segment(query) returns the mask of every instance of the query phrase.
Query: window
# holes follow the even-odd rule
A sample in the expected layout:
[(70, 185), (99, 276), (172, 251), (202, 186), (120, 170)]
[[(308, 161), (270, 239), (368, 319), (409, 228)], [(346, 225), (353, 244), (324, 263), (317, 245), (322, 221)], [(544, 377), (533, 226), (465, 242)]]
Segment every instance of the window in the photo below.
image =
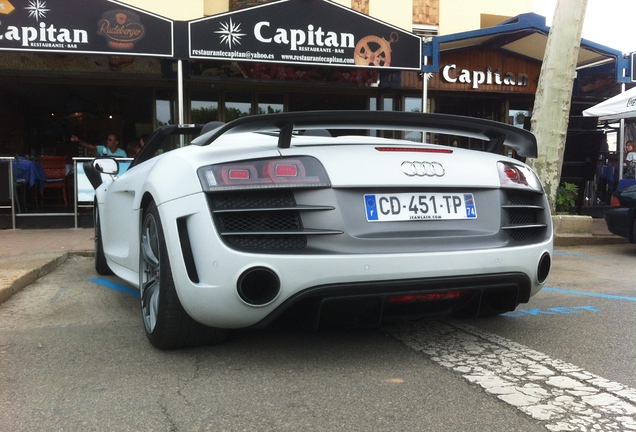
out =
[[(422, 112), (422, 98), (414, 97), (405, 97), (404, 102), (404, 112)], [(405, 134), (405, 139), (415, 142), (422, 143), (422, 132), (408, 131)]]
[(205, 124), (211, 121), (215, 121), (219, 119), (219, 109), (218, 94), (214, 93), (208, 93), (198, 92), (196, 93), (192, 93), (190, 107), (190, 122), (197, 124)]
[(221, 121), (229, 122), (243, 116), (247, 116), (251, 114), (251, 95), (247, 93), (227, 93), (224, 108), (224, 117)]
[(165, 91), (158, 91), (155, 96), (156, 126), (161, 126), (175, 123), (173, 120), (175, 117), (175, 110), (174, 101), (170, 97), (169, 92)]
[(284, 111), (284, 96), (281, 94), (260, 94), (256, 96), (258, 99), (257, 112), (254, 114), (260, 114), (279, 113)]

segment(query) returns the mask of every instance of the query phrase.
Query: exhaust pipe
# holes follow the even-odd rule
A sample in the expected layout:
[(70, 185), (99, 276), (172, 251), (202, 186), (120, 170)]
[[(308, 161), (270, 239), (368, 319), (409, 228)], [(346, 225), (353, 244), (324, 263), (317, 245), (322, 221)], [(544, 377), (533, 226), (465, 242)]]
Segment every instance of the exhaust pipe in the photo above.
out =
[(277, 297), (280, 291), (280, 281), (277, 275), (270, 269), (263, 267), (254, 267), (242, 273), (237, 282), (237, 290), (241, 299), (247, 303), (254, 306), (262, 306), (271, 302)]
[(546, 251), (541, 257), (539, 261), (537, 272), (537, 276), (539, 283), (544, 283), (547, 278), (550, 272), (551, 268), (551, 259), (550, 255)]

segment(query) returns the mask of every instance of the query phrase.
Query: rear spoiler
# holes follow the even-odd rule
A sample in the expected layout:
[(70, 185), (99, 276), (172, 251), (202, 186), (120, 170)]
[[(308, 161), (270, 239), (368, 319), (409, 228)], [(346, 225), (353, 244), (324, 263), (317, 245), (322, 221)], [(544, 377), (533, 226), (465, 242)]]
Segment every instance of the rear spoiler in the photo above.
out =
[(537, 158), (537, 142), (535, 136), (528, 131), (508, 124), (477, 118), (443, 114), (385, 111), (302, 111), (241, 117), (195, 139), (192, 144), (199, 145), (209, 145), (222, 135), (249, 132), (269, 133), (278, 132), (278, 147), (289, 148), (294, 131), (322, 129), (367, 129), (413, 131), (470, 137), (490, 142), (486, 150), (493, 152), (500, 152), (504, 145), (513, 148), (519, 156)]

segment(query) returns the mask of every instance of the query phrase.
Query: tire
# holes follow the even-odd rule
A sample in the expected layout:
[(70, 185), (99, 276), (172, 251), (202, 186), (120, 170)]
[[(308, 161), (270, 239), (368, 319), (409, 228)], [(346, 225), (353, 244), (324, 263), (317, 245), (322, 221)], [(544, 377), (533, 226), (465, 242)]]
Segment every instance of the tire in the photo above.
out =
[(193, 320), (183, 308), (178, 297), (172, 275), (159, 213), (155, 203), (151, 203), (144, 212), (140, 236), (139, 282), (141, 302), (141, 310), (144, 328), (146, 335), (153, 346), (159, 349), (171, 349), (213, 344), (222, 341), (227, 334), (226, 330), (207, 327)]
[(103, 275), (112, 275), (113, 273), (107, 264), (104, 252), (101, 231), (100, 221), (98, 208), (96, 202), (94, 205), (94, 241), (95, 269), (98, 274)]

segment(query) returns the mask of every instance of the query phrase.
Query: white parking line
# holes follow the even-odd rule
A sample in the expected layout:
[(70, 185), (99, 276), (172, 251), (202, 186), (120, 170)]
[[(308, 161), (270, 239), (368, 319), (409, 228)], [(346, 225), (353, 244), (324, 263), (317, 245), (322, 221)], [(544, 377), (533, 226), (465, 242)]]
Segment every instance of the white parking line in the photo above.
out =
[(443, 323), (438, 321), (405, 322), (384, 329), (411, 348), (428, 356), (432, 360), (447, 368), (459, 373), (467, 380), (482, 387), (486, 392), (517, 408), (543, 424), (549, 431), (578, 431), (587, 430), (610, 431), (636, 431), (636, 390), (600, 377), (571, 364), (555, 359), (517, 343), (459, 322), (448, 320)]

